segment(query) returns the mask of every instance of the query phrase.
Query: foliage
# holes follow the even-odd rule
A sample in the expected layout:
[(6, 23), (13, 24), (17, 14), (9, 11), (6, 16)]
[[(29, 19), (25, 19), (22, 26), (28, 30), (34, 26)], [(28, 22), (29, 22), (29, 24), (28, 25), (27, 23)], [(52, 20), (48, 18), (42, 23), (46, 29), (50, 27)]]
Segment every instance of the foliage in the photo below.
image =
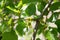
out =
[[(60, 1), (59, 0), (53, 0), (53, 2), (50, 3), (50, 5), (49, 2), (50, 2), (50, 0), (0, 0), (0, 40), (18, 40), (18, 34), (20, 37), (25, 37), (25, 40), (31, 40), (32, 39), (33, 40), (34, 38), (35, 37), (36, 40), (43, 40), (39, 36), (42, 32), (46, 40), (59, 40), (59, 37), (57, 37), (60, 32), (60, 17), (59, 16), (60, 16), (60, 13), (58, 9), (60, 9)], [(46, 5), (49, 4), (49, 6), (46, 8)], [(35, 30), (37, 31), (34, 33)], [(56, 11), (57, 9), (58, 11)], [(51, 23), (52, 25), (50, 25)], [(31, 37), (33, 37), (33, 39)], [(32, 35), (32, 36), (29, 36)], [(49, 17), (49, 16), (51, 16)], [(53, 24), (55, 24), (53, 25)], [(29, 37), (27, 38), (27, 37)], [(46, 8), (46, 9), (45, 8)], [(41, 18), (40, 18), (41, 17)], [(38, 21), (37, 20), (38, 20)], [(27, 36), (26, 36), (27, 35)], [(29, 39), (28, 39), (29, 38)]]

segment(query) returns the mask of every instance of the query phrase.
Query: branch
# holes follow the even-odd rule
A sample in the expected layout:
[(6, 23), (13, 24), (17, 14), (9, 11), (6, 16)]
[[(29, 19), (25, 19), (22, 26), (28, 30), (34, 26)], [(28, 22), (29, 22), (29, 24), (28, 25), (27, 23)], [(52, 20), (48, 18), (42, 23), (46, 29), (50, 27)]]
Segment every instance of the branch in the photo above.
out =
[(38, 26), (40, 22), (39, 19), (40, 21), (43, 17), (44, 13), (50, 6), (53, 1), (54, 0), (50, 0), (49, 2), (45, 7), (42, 12), (42, 13), (36, 21), (36, 25), (34, 29), (33, 36), (32, 40), (35, 40), (36, 35), (38, 28)]

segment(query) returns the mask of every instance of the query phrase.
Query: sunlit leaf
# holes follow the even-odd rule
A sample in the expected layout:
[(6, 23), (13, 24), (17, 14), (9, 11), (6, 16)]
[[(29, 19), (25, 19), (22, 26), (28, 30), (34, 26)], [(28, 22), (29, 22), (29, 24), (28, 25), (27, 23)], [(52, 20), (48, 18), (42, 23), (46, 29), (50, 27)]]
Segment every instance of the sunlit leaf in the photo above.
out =
[(10, 7), (11, 6), (7, 6), (7, 8), (14, 12), (19, 13), (20, 13), (20, 11)]
[(46, 31), (45, 34), (46, 39), (49, 40), (55, 40), (54, 36), (50, 31)]
[(22, 1), (20, 0), (20, 1), (16, 7), (18, 8), (22, 6)]
[(0, 9), (0, 14), (2, 11), (2, 9)]
[(58, 2), (60, 0), (54, 0), (54, 2)]
[(8, 25), (12, 24), (12, 18), (10, 18), (9, 22), (8, 20)]

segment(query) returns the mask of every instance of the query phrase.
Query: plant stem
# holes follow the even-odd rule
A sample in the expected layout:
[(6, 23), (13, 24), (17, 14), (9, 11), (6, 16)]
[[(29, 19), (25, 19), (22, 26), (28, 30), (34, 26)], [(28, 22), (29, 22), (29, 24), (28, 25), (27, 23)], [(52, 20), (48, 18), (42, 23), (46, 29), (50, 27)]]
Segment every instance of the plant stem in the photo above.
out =
[(35, 40), (36, 35), (38, 28), (38, 26), (40, 22), (39, 19), (40, 21), (43, 17), (44, 13), (50, 6), (53, 1), (54, 0), (50, 0), (48, 4), (46, 5), (38, 19), (36, 20), (36, 24), (34, 29), (33, 36), (32, 40)]

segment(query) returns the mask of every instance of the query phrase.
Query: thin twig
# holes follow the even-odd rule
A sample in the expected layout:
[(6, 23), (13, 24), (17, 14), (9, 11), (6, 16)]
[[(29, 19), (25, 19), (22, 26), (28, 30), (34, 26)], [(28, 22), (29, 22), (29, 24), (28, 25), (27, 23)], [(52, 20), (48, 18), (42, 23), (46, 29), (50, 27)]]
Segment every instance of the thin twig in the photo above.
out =
[(44, 13), (50, 6), (53, 1), (54, 0), (50, 0), (50, 1), (45, 7), (42, 12), (42, 13), (36, 21), (36, 25), (34, 29), (33, 36), (32, 40), (35, 40), (36, 35), (38, 28), (39, 22), (40, 24), (39, 19), (40, 21), (43, 17)]

